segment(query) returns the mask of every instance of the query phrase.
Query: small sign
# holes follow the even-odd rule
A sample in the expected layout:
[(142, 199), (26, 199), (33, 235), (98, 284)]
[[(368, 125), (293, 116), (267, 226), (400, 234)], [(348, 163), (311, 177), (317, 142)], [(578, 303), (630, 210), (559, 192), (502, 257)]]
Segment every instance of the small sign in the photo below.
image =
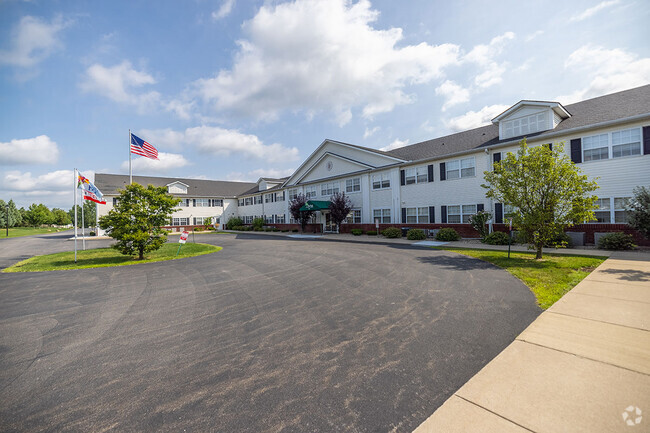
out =
[(375, 220), (375, 225), (378, 232), (379, 230), (379, 220), (377, 217)]
[(512, 230), (512, 224), (513, 220), (511, 217), (509, 220), (509, 230)]
[(189, 233), (188, 231), (183, 231), (179, 239), (179, 243), (183, 244), (186, 243), (187, 239), (188, 239)]

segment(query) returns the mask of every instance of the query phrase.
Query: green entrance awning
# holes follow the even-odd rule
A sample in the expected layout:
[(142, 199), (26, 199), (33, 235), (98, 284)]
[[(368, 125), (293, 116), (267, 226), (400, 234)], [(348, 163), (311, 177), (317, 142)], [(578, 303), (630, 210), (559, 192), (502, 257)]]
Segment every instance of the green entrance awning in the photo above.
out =
[(309, 200), (298, 210), (303, 211), (317, 211), (328, 210), (330, 206), (331, 202), (329, 201), (323, 201)]

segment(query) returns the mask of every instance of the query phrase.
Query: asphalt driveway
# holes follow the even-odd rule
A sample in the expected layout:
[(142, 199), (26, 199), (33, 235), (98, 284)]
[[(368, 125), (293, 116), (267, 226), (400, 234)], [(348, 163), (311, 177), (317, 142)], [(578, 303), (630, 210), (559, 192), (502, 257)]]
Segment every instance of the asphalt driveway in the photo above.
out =
[[(170, 431), (267, 432), (411, 432), (467, 380), (511, 342), (540, 312), (530, 291), (506, 272), (477, 260), (447, 252), (406, 246), (302, 240), (267, 236), (200, 234), (195, 239), (225, 247), (219, 253), (187, 259), (125, 267), (24, 274), (0, 274), (0, 431)], [(19, 238), (0, 241), (0, 266), (5, 266), (27, 255), (71, 248), (71, 242), (45, 235), (20, 242)]]

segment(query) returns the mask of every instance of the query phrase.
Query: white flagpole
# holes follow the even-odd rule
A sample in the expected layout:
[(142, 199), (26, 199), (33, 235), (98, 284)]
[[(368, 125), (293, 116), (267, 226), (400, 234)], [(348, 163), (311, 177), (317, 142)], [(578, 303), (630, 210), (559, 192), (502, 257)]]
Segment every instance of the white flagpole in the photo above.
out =
[(85, 252), (85, 229), (84, 210), (84, 201), (83, 196), (81, 201), (82, 219), (82, 241), (83, 249)]
[(74, 200), (74, 250), (75, 264), (77, 261), (77, 184), (78, 178), (77, 174), (77, 170), (75, 167), (74, 172), (74, 180), (73, 184)]
[(129, 128), (129, 176), (130, 180), (129, 183), (132, 184), (132, 174), (131, 155), (131, 151), (130, 149), (132, 137), (131, 136), (131, 132)]

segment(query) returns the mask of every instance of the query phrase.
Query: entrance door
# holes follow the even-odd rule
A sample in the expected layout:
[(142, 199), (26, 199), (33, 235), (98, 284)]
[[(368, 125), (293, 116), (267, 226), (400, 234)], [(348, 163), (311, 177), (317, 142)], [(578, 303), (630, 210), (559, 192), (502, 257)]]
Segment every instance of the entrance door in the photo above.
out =
[(325, 214), (324, 212), (325, 218), (325, 225), (324, 232), (335, 232), (336, 230), (336, 226), (332, 221), (330, 212), (326, 212)]

